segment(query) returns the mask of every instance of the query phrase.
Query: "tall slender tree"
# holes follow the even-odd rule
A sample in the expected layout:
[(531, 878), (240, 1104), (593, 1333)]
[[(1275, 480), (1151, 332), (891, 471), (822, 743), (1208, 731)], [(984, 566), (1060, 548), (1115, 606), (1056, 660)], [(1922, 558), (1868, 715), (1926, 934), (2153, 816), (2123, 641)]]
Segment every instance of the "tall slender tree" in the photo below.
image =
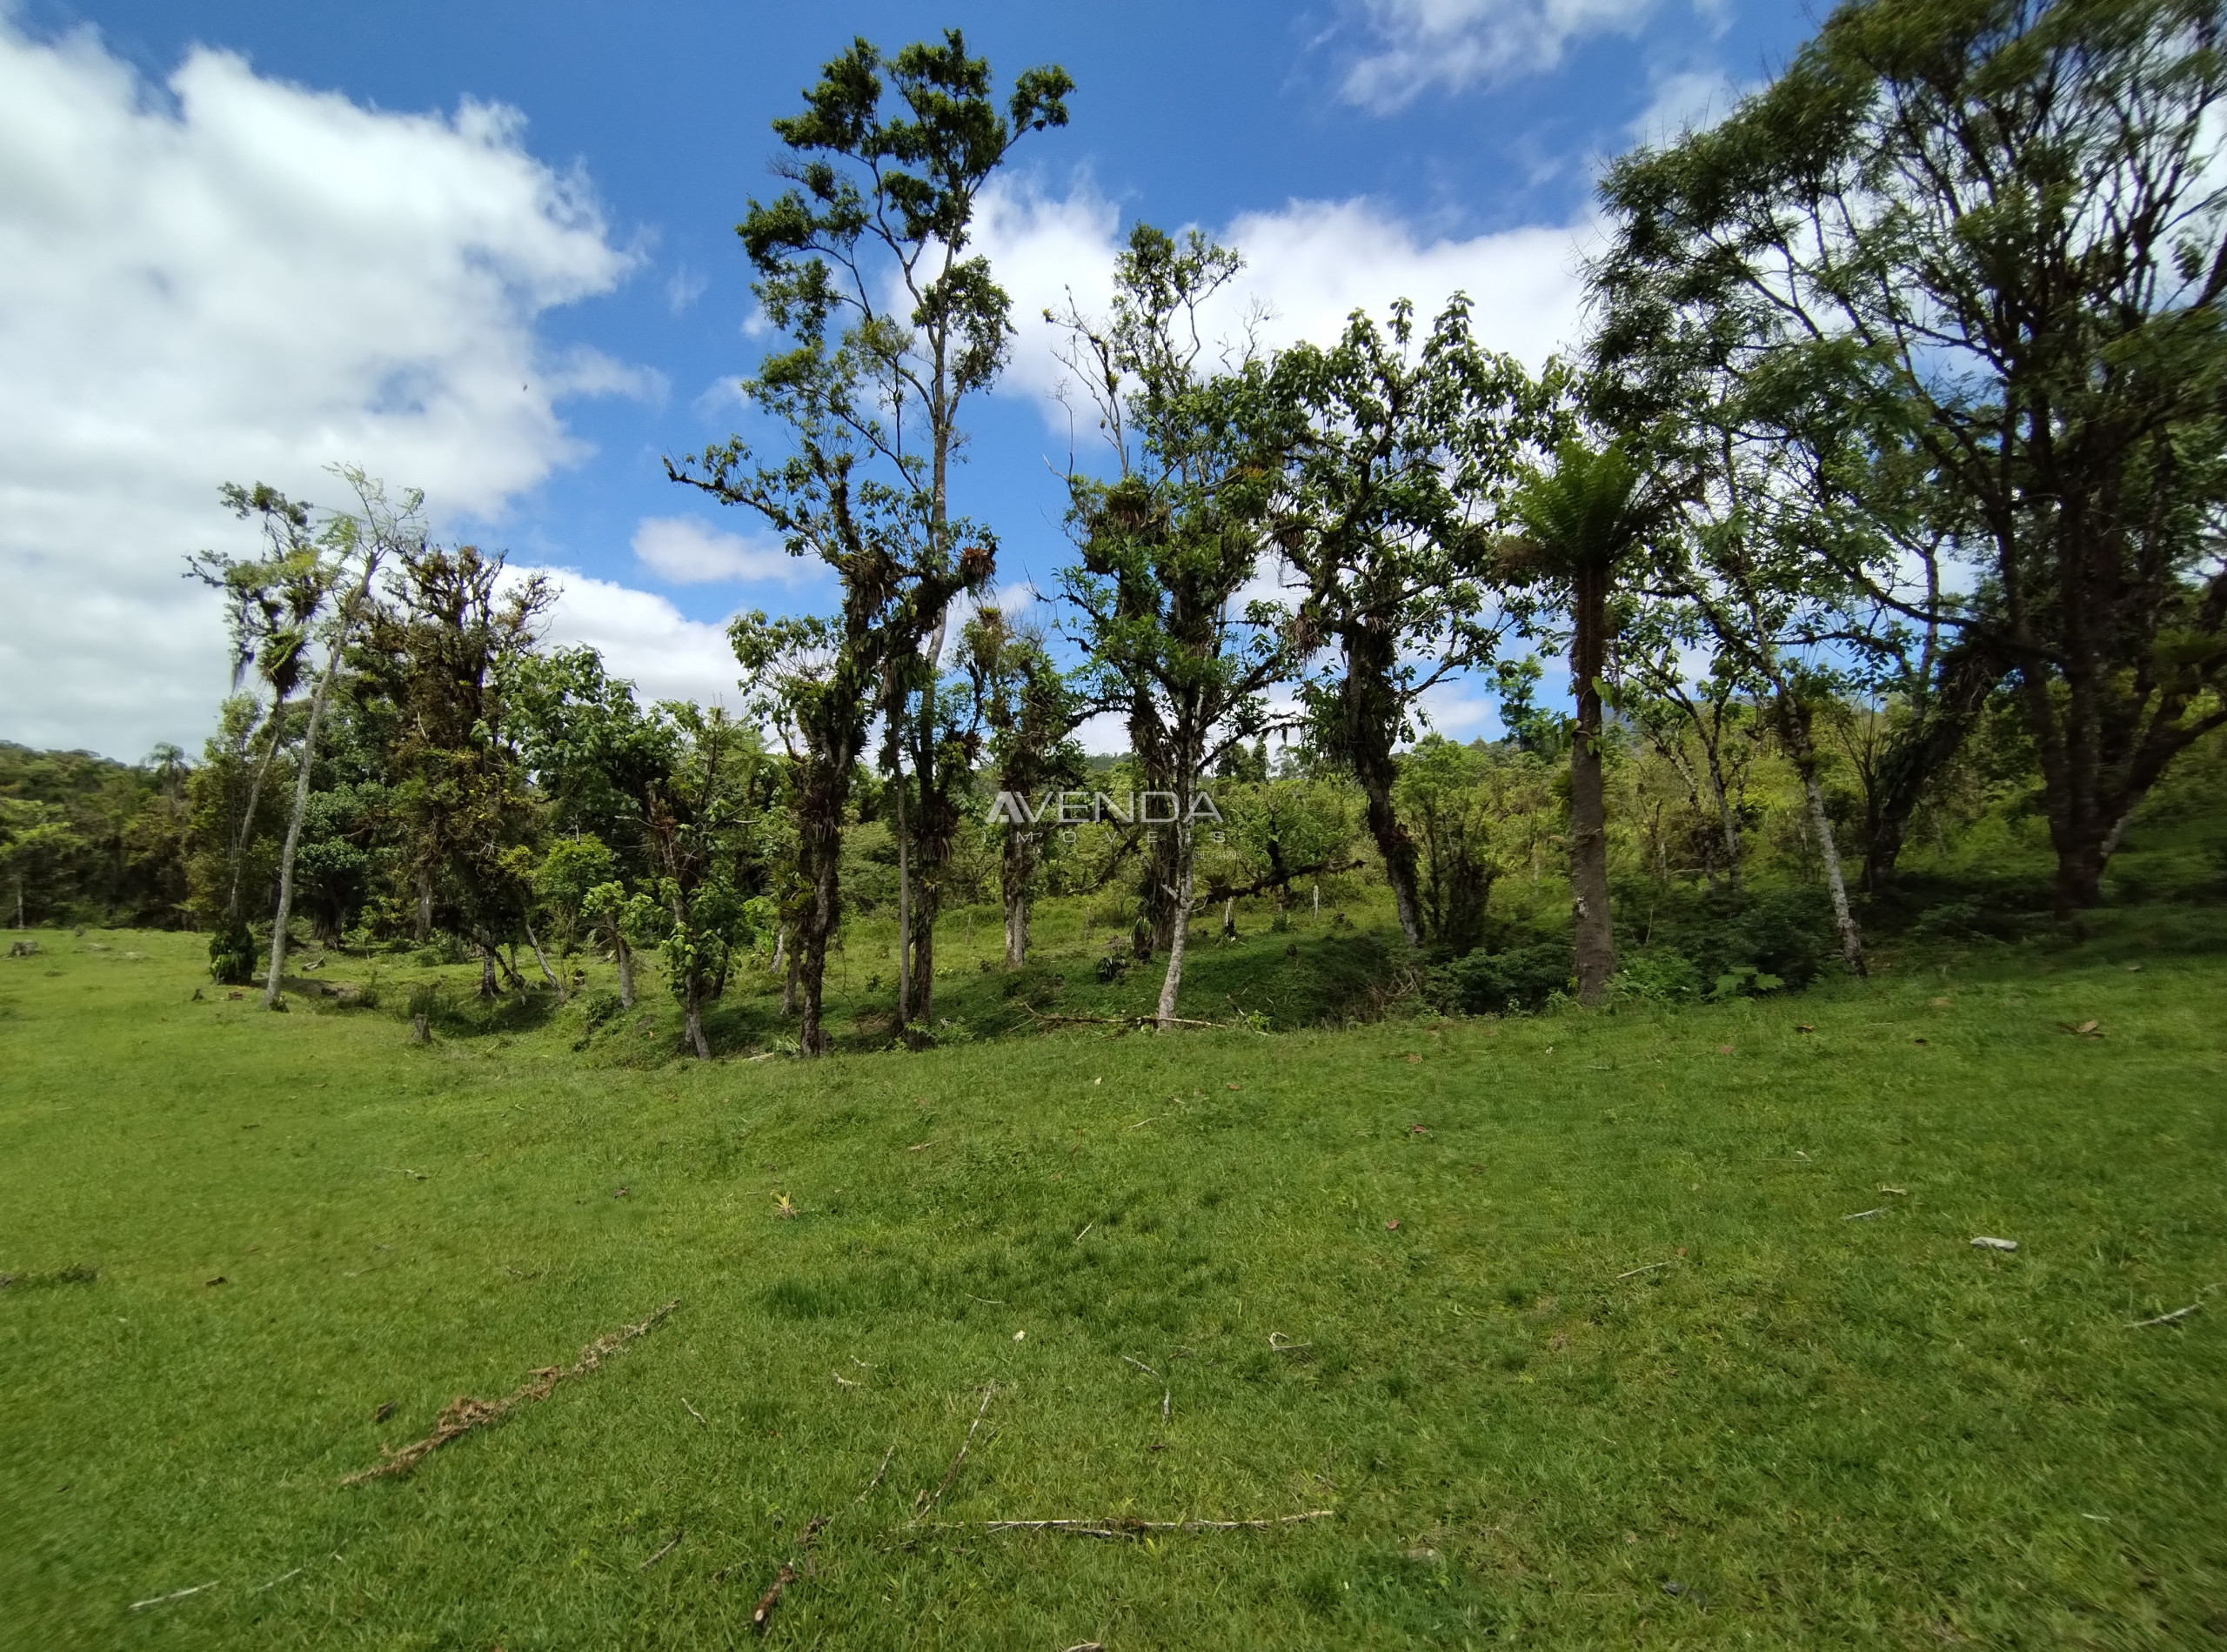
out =
[(1642, 547), (1659, 508), (1647, 494), (1641, 472), (1623, 449), (1614, 444), (1595, 449), (1573, 438), (1558, 446), (1552, 470), (1534, 470), (1512, 500), (1512, 512), (1522, 532), (1505, 566), (1517, 579), (1544, 579), (1557, 588), (1570, 625), (1569, 663), (1576, 712), (1570, 750), (1571, 871), (1575, 966), (1581, 1003), (1600, 1004), (1616, 965), (1608, 884), (1602, 683), (1611, 627), (1610, 597), (1620, 572)]
[[(819, 702), (786, 720), (809, 755), (795, 795), (808, 856), (833, 856), (849, 781), (831, 766), (853, 761), (877, 708), (887, 718), (900, 856), (899, 1025), (930, 1015), (938, 873), (949, 852), (951, 796), (967, 777), (952, 767), (935, 703), (950, 601), (961, 592), (982, 588), (994, 570), (994, 537), (950, 511), (950, 468), (962, 445), (961, 407), (993, 382), (1009, 353), (1011, 302), (969, 240), (980, 192), (1023, 136), (1066, 124), (1070, 77), (1055, 65), (1024, 70), (1000, 110), (986, 61), (971, 57), (957, 30), (886, 57), (864, 38), (826, 65), (802, 113), (773, 123), (788, 152), (776, 169), (795, 186), (769, 203), (753, 202), (739, 231), (766, 316), (793, 341), (744, 387), (759, 406), (792, 428), (794, 454), (785, 465), (760, 465), (739, 439), (666, 466), (672, 478), (756, 511), (783, 534), (792, 555), (817, 555), (835, 566), (846, 588), (840, 625), (820, 635), (770, 633), (737, 646), (769, 670), (765, 684), (794, 680), (771, 665), (792, 642), (813, 654), (830, 647), (849, 709)], [(805, 939), (806, 975), (819, 969), (832, 912)], [(807, 1046), (819, 1049), (816, 1007)]]
[(1199, 782), (1230, 745), (1258, 737), (1266, 722), (1264, 691), (1289, 672), (1289, 639), (1274, 606), (1243, 595), (1262, 560), (1268, 514), (1290, 434), (1261, 359), (1244, 342), (1222, 371), (1207, 371), (1200, 310), (1240, 269), (1238, 256), (1193, 232), (1179, 238), (1140, 224), (1119, 260), (1111, 315), (1093, 319), (1068, 306), (1069, 364), (1096, 409), (1116, 474), (1110, 478), (1070, 467), (1070, 520), (1081, 557), (1061, 575), (1077, 639), (1085, 650), (1084, 689), (1094, 706), (1127, 718), (1132, 750), (1149, 790), (1174, 795), (1174, 819), (1147, 827), (1153, 839), (1145, 866), (1147, 946), (1164, 940), (1168, 959), (1157, 1011), (1163, 1028), (1174, 1022), (1194, 900), (1194, 823), (1208, 813)]
[(309, 806), (318, 733), (336, 683), (370, 602), (371, 585), (382, 563), (391, 556), (404, 558), (418, 552), (424, 544), (421, 492), (411, 490), (398, 501), (389, 501), (384, 486), (355, 466), (342, 466), (338, 472), (357, 495), (357, 512), (334, 513), (324, 538), (332, 559), (328, 581), (342, 592), (325, 631), (324, 663), (318, 677), (298, 754), (295, 794), (278, 864), (278, 884), (264, 1000), (265, 1009), (282, 1008), (283, 976), (291, 917), (296, 861)]

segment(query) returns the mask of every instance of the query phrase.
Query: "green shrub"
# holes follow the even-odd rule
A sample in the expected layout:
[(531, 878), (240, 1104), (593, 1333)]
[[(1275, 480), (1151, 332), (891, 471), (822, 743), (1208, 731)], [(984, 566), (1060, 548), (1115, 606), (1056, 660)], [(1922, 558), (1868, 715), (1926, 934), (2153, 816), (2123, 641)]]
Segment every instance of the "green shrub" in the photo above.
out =
[(1693, 960), (1674, 947), (1658, 945), (1635, 949), (1621, 956), (1611, 990), (1620, 997), (1652, 1001), (1678, 1001), (1700, 997), (1708, 982)]
[(252, 933), (244, 921), (235, 919), (228, 926), (221, 926), (211, 938), (209, 951), (211, 974), (217, 984), (226, 986), (246, 986), (254, 983), (257, 951)]
[(1550, 941), (1497, 952), (1475, 951), (1430, 971), (1425, 993), (1440, 1008), (1468, 1013), (1500, 1013), (1516, 1009), (1538, 1007), (1551, 994), (1566, 987), (1571, 980), (1572, 955), (1568, 943)]

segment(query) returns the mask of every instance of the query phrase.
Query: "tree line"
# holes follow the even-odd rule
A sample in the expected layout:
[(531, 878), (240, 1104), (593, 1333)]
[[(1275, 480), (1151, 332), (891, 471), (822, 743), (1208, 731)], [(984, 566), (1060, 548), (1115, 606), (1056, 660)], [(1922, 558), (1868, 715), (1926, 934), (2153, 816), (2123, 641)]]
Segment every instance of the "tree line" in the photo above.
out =
[[(2227, 720), (2221, 300), (2227, 281), (2217, 6), (2197, 0), (1848, 0), (1781, 75), (1715, 125), (1620, 158), (1601, 184), (1606, 243), (1587, 267), (1588, 336), (1536, 373), (1481, 343), (1466, 299), (1425, 320), (1404, 303), (1289, 349), (1212, 336), (1203, 318), (1241, 260), (1202, 234), (1134, 227), (1105, 311), (1053, 311), (1076, 409), (1104, 439), (1065, 476), (1071, 543), (1050, 631), (1015, 624), (996, 605), (997, 532), (958, 507), (967, 413), (1007, 363), (1012, 303), (970, 237), (981, 191), (1021, 144), (1067, 124), (1068, 76), (1030, 69), (1003, 94), (956, 31), (886, 57), (859, 40), (775, 128), (783, 187), (738, 226), (777, 346), (742, 390), (779, 438), (668, 458), (672, 478), (752, 514), (836, 577), (831, 612), (734, 620), (742, 712), (643, 705), (590, 653), (538, 643), (549, 591), (473, 548), (434, 545), (418, 500), (349, 472), (350, 508), (318, 513), (261, 486), (226, 492), (265, 532), (263, 556), (194, 564), (226, 593), (243, 683), (193, 786), (220, 828), (195, 835), (192, 886), (216, 922), (219, 974), (255, 967), (244, 890), (275, 891), (264, 991), (277, 1003), (292, 901), (326, 927), (371, 912), (385, 932), (459, 937), (494, 990), (520, 937), (553, 991), (566, 991), (538, 922), (613, 955), (659, 950), (699, 1054), (702, 1007), (749, 949), (779, 960), (805, 1053), (824, 1051), (823, 980), (843, 915), (846, 837), (873, 820), (893, 851), (899, 1034), (933, 1025), (936, 928), (980, 788), (1033, 799), (1085, 783), (1084, 723), (1118, 719), (1136, 787), (1177, 798), (1177, 825), (1120, 835), (1117, 871), (1135, 895), (1134, 958), (1165, 960), (1159, 1018), (1175, 1020), (1193, 913), (1237, 890), (1194, 819), (1198, 789), (1286, 742), (1300, 772), (1347, 787), (1408, 946), (1445, 953), (1480, 933), (1441, 809), (1415, 779), (1453, 759), (1427, 738), (1428, 696), (1449, 685), (1492, 685), (1514, 747), (1558, 755), (1577, 996), (1597, 1003), (1618, 968), (1609, 851), (1619, 747), (1659, 753), (1706, 830), (1702, 868), (1737, 894), (1746, 860), (1740, 776), (1764, 745), (1792, 777), (1847, 968), (1866, 967), (1861, 913), (1990, 719), (2015, 714), (2054, 854), (2059, 912), (2094, 906), (2130, 821), (2184, 752)], [(1057, 874), (1057, 835), (1009, 820), (993, 832), (1009, 957), (1026, 956), (1030, 900)], [(1566, 652), (1574, 715), (1537, 707), (1538, 652)], [(1335, 859), (1276, 843), (1259, 887), (1282, 889)], [(1834, 786), (1860, 726), (1858, 808)]]

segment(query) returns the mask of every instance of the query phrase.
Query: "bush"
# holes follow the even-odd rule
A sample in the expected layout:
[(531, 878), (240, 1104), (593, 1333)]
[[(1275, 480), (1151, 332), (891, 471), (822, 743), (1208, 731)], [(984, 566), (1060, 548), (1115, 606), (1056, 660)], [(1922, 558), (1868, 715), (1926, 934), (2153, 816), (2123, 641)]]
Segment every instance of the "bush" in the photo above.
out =
[(1468, 1013), (1499, 1013), (1540, 1006), (1554, 993), (1566, 989), (1571, 981), (1572, 957), (1568, 944), (1553, 940), (1497, 952), (1475, 951), (1430, 971), (1426, 981), (1426, 994), (1437, 1007)]
[(1622, 956), (1610, 990), (1619, 997), (1648, 1001), (1675, 1001), (1699, 997), (1707, 981), (1691, 958), (1669, 946), (1652, 946), (1634, 950)]
[(1785, 987), (1805, 987), (1836, 953), (1831, 917), (1822, 892), (1776, 891), (1750, 898), (1737, 909), (1682, 928), (1669, 938), (1670, 944), (1691, 960), (1703, 980), (1714, 981), (1730, 973), (1774, 976)]
[(606, 1024), (620, 1013), (623, 1008), (622, 1000), (618, 993), (606, 989), (599, 989), (586, 995), (581, 1003), (586, 1028), (592, 1032)]
[(252, 933), (244, 922), (235, 919), (228, 926), (220, 927), (211, 938), (209, 951), (211, 977), (217, 984), (225, 986), (249, 986), (254, 982), (257, 950)]

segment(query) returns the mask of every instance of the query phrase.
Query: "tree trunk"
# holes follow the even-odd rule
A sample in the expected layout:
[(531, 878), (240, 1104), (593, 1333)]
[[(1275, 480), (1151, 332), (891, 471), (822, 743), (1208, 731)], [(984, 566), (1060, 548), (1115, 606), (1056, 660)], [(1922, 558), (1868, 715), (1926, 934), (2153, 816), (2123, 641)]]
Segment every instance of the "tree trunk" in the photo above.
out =
[(799, 994), (799, 961), (797, 953), (792, 948), (787, 960), (785, 973), (780, 1013), (786, 1018), (794, 1017), (798, 1013)]
[(913, 1005), (913, 973), (912, 938), (913, 886), (910, 833), (902, 759), (902, 739), (893, 732), (892, 743), (896, 757), (894, 785), (895, 800), (895, 833), (899, 881), (898, 895), (898, 973), (894, 1031), (901, 1037), (906, 1032)]
[(295, 796), (281, 855), (278, 898), (271, 943), (264, 1008), (280, 1007), (284, 964), (287, 944), (287, 927), (291, 920), (295, 863), (310, 794), (317, 735), (344, 652), (356, 610), (367, 592), (378, 559), (376, 553), (366, 553), (361, 582), (343, 609), (323, 672), (313, 696), (299, 753)]
[[(1009, 967), (1021, 967), (1027, 960), (1030, 911), (1030, 881), (1034, 872), (1031, 841), (1021, 828), (1008, 825), (1002, 861), (1002, 891), (1005, 916), (1006, 962)], [(1087, 949), (1087, 913), (1085, 917), (1085, 945)]]
[(1811, 828), (1815, 833), (1831, 901), (1843, 957), (1853, 973), (1861, 976), (1867, 973), (1861, 933), (1850, 906), (1835, 835), (1820, 784), (1816, 752), (1810, 735), (1809, 713), (1782, 687), (1778, 692), (1779, 720), (1803, 785)]
[(1222, 925), (1222, 933), (1224, 940), (1235, 940), (1238, 933), (1234, 920), (1234, 897), (1226, 898)]
[(686, 972), (684, 985), (684, 1039), (699, 1060), (709, 1060), (710, 1053), (702, 1026), (702, 1007), (704, 998), (704, 983), (701, 973), (692, 968)]
[(1398, 665), (1399, 638), (1387, 627), (1372, 624), (1354, 628), (1344, 637), (1345, 673), (1339, 712), (1346, 761), (1364, 796), (1367, 823), (1381, 857), (1404, 939), (1410, 948), (1421, 945), (1425, 927), (1417, 893), (1418, 852), (1415, 844), (1398, 819), (1392, 793), (1398, 772), (1392, 746), (1398, 720), (1398, 701), (1390, 683)]
[(560, 1004), (567, 1001), (568, 994), (563, 983), (551, 966), (530, 921), (525, 920), (525, 928), (532, 951), (542, 973), (550, 984)]
[(811, 782), (799, 811), (799, 869), (811, 895), (799, 921), (799, 1049), (804, 1057), (815, 1058), (826, 1053), (828, 1042), (822, 1023), (826, 955), (839, 918), (842, 798), (842, 779), (824, 773)]
[(1742, 894), (1741, 838), (1737, 813), (1730, 799), (1717, 752), (1711, 746), (1707, 752), (1709, 772), (1719, 814), (1727, 860), (1727, 880), (1730, 895), (1736, 902)]
[(632, 951), (622, 935), (616, 938), (617, 960), (621, 1008), (630, 1012), (634, 1008), (636, 998)]
[[(1162, 1031), (1172, 1030), (1175, 1016), (1187, 949), (1189, 910), (1192, 893), (1192, 872), (1189, 855), (1182, 855), (1171, 908), (1175, 913), (1167, 944), (1167, 964), (1157, 1006), (1159, 1026)], [(1180, 826), (1170, 831), (1188, 831)]]
[(431, 932), (432, 897), (431, 869), (429, 865), (421, 865), (417, 873), (417, 902), (413, 940), (416, 945), (422, 946), (429, 941)]
[(1602, 752), (1602, 704), (1599, 680), (1603, 661), (1608, 569), (1588, 564), (1577, 569), (1572, 612), (1571, 670), (1576, 700), (1576, 717), (1571, 754), (1571, 860), (1575, 961), (1580, 1002), (1589, 1007), (1602, 1003), (1615, 965), (1607, 873), (1604, 772)]
[(492, 999), (499, 995), (499, 987), (497, 975), (497, 958), (493, 946), (482, 939), (475, 942), (481, 953), (482, 960), (482, 974), (478, 995), (484, 999)]
[(934, 927), (937, 916), (937, 885), (924, 878), (919, 886), (913, 916), (914, 927), (912, 978), (912, 1019), (924, 1027), (933, 1027), (935, 937)]
[(283, 734), (283, 714), (288, 701), (283, 695), (277, 696), (268, 721), (269, 737), (265, 752), (251, 779), (244, 811), (232, 850), (232, 873), (226, 911), (227, 922), (237, 920), (239, 915), (246, 850), (253, 833), (255, 817), (261, 793), (278, 752)]
[(2004, 661), (1992, 651), (1968, 644), (1941, 657), (1939, 684), (1927, 683), (1925, 699), (1915, 710), (1910, 725), (1890, 744), (1879, 766), (1879, 781), (1869, 806), (1864, 845), (1863, 886), (1873, 894), (1883, 892), (1893, 875), (1912, 814), (1928, 784), (1954, 757), (1983, 712), (1987, 700), (2005, 675)]
[(1367, 821), (1382, 860), (1386, 878), (1394, 895), (1399, 923), (1408, 946), (1421, 946), (1423, 932), (1417, 892), (1417, 850), (1414, 842), (1397, 819), (1391, 795), (1391, 776), (1388, 771), (1381, 775), (1368, 769), (1359, 775), (1365, 799)]

